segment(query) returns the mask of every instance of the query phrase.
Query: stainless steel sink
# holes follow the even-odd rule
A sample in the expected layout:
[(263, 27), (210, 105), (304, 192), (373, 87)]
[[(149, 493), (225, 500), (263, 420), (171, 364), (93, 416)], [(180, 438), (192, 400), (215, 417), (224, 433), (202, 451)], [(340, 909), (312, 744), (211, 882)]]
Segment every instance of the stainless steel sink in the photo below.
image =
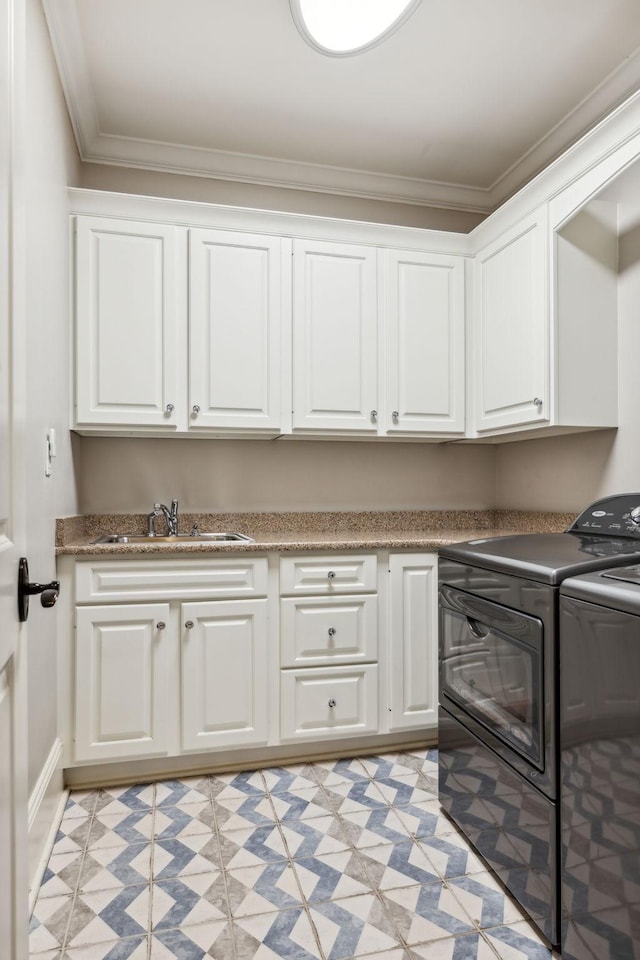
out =
[(170, 536), (139, 534), (109, 534), (101, 536), (94, 541), (95, 544), (129, 544), (156, 543), (163, 544), (221, 542), (255, 542), (253, 538), (243, 534), (234, 532), (215, 532), (205, 533), (199, 532), (195, 534), (189, 534)]

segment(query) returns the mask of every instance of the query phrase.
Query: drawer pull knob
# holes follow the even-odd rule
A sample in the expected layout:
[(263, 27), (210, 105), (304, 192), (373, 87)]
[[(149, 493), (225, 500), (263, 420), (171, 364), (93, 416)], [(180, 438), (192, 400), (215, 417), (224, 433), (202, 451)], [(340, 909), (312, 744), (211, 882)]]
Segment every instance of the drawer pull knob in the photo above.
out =
[(329, 570), (327, 575), (328, 579), (332, 580), (333, 579), (337, 576), (336, 575), (335, 571), (331, 570)]
[(191, 620), (187, 620), (185, 623), (185, 628), (190, 629), (192, 629), (194, 626), (194, 622)]
[(329, 637), (334, 637), (336, 634), (336, 629), (332, 627), (331, 626), (328, 630), (328, 633)]
[(164, 630), (166, 627), (166, 623), (162, 621), (159, 621), (157, 624), (157, 629), (160, 630)]
[(373, 409), (372, 409), (370, 413), (370, 418), (372, 423), (376, 423), (377, 422), (378, 414), (377, 410)]
[(328, 702), (328, 706), (331, 708), (333, 708), (337, 705), (337, 701), (333, 698), (330, 698)]
[(165, 410), (167, 416), (171, 416), (174, 410), (174, 404), (170, 403), (167, 403)]
[(192, 406), (192, 415), (194, 418), (197, 417), (200, 411), (200, 406), (196, 404)]
[(393, 411), (391, 415), (392, 419), (392, 423), (397, 424), (399, 423), (399, 411)]

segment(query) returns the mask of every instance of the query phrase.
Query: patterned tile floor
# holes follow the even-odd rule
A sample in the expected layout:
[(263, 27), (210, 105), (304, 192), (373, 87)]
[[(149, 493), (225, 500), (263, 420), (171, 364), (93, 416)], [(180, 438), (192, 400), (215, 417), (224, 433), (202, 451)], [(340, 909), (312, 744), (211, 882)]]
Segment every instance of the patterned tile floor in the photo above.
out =
[(265, 769), (261, 771), (167, 781), (120, 788), (71, 793), (41, 887), (31, 923), (30, 947), (33, 960), (321, 960), (549, 960), (552, 954), (439, 809), (437, 798), (437, 752), (429, 750)]

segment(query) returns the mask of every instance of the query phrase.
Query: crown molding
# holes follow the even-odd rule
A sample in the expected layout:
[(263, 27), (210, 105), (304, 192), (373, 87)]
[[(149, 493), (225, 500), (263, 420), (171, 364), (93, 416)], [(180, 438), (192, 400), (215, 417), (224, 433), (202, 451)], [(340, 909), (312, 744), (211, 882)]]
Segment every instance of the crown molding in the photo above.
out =
[(81, 160), (85, 162), (114, 165), (283, 188), (487, 214), (495, 210), (569, 147), (580, 139), (609, 112), (640, 86), (640, 51), (635, 52), (509, 168), (487, 187), (405, 177), (178, 144), (104, 134), (100, 130), (90, 72), (86, 58), (76, 0), (42, 0), (63, 88)]

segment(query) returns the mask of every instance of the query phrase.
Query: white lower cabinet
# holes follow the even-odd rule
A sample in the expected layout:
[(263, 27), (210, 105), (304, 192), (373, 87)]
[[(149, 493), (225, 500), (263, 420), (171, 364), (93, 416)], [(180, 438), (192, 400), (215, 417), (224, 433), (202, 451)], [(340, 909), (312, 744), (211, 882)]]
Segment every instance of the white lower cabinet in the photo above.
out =
[(163, 753), (167, 751), (167, 733), (168, 663), (166, 627), (169, 619), (169, 603), (125, 604), (84, 607), (78, 609), (76, 618), (75, 759), (85, 761), (100, 759), (124, 758)]
[(234, 600), (181, 604), (182, 655), (182, 746), (184, 750), (199, 750), (214, 749), (220, 746), (255, 745), (266, 743), (268, 731), (268, 704), (265, 680), (267, 673), (267, 600)]
[(378, 727), (377, 664), (357, 666), (336, 666), (283, 671), (281, 681), (281, 740), (329, 738), (377, 733)]
[(389, 729), (395, 731), (416, 728), (435, 728), (437, 724), (438, 687), (437, 678), (437, 557), (433, 554), (391, 554), (389, 558), (390, 585), (389, 606)]

